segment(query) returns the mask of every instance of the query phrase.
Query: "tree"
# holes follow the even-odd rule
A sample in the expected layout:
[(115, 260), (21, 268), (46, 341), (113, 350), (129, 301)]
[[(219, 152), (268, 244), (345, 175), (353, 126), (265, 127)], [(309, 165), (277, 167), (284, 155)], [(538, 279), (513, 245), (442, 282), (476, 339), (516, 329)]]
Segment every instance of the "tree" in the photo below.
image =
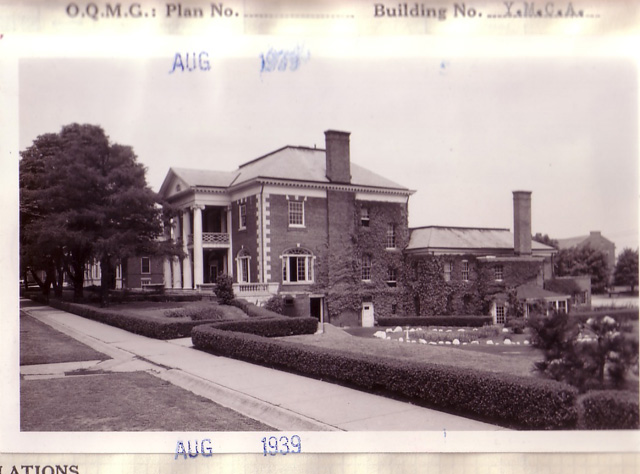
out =
[(609, 271), (606, 255), (602, 252), (587, 245), (586, 246), (569, 248), (560, 250), (555, 259), (555, 273), (559, 276), (574, 276), (589, 275), (591, 279), (592, 290), (594, 293), (603, 292), (607, 286)]
[(105, 298), (113, 278), (115, 265), (123, 259), (143, 252), (147, 254), (177, 253), (173, 245), (156, 241), (162, 230), (162, 210), (156, 205), (157, 197), (147, 185), (145, 175), (146, 171), (130, 147), (111, 143), (100, 126), (71, 124), (63, 127), (60, 133), (39, 136), (32, 145), (21, 153), (20, 170), (21, 253), (25, 267), (44, 271), (48, 274), (42, 290), (46, 292), (54, 280), (61, 284), (63, 274), (67, 275), (73, 286), (75, 297), (82, 297), (85, 265), (94, 260), (100, 261), (103, 276), (102, 291)]
[(536, 233), (536, 234), (532, 236), (532, 240), (536, 241), (540, 243), (544, 244), (557, 249), (558, 248), (558, 244), (557, 240), (553, 239), (547, 234)]
[(627, 285), (631, 287), (632, 293), (638, 284), (638, 273), (639, 269), (638, 264), (639, 256), (637, 248), (635, 251), (629, 248), (625, 248), (618, 258), (615, 269), (614, 276), (615, 283), (619, 285)]

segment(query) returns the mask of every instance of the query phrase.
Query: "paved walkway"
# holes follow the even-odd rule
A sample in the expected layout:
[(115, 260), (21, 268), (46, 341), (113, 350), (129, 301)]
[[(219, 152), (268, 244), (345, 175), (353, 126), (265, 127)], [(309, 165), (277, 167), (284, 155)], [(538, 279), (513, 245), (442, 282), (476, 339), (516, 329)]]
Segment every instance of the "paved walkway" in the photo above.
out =
[[(329, 431), (438, 431), (503, 430), (504, 428), (436, 411), (329, 383), (228, 358), (216, 356), (194, 349), (189, 338), (162, 341), (148, 338), (45, 306), (37, 306), (30, 302), (23, 311), (42, 322), (111, 357), (111, 360), (81, 362), (83, 369), (121, 372), (142, 370), (280, 430)], [(61, 364), (21, 366), (21, 374), (26, 378), (39, 378), (53, 375), (54, 367)]]

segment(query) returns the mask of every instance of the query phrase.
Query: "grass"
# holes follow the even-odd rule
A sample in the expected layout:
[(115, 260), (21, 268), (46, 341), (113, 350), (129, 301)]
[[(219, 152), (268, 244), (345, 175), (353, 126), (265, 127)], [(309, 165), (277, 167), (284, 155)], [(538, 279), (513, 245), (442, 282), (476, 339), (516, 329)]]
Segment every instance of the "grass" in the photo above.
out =
[(273, 431), (273, 428), (143, 372), (126, 373), (108, 373), (39, 380), (22, 380), (20, 391), (21, 431)]
[(466, 350), (460, 350), (463, 346), (434, 346), (426, 344), (414, 344), (392, 340), (383, 340), (352, 336), (344, 331), (329, 324), (325, 324), (325, 333), (311, 335), (289, 336), (286, 340), (333, 349), (364, 353), (376, 356), (384, 356), (407, 360), (423, 361), (445, 365), (450, 365), (494, 372), (509, 373), (524, 376), (540, 376), (533, 372), (533, 363), (543, 358), (540, 351), (529, 346), (511, 346), (485, 347), (481, 344), (477, 346), (464, 346)]
[(21, 312), (20, 317), (20, 365), (28, 365), (97, 360), (106, 360), (110, 357), (89, 347), (41, 322)]

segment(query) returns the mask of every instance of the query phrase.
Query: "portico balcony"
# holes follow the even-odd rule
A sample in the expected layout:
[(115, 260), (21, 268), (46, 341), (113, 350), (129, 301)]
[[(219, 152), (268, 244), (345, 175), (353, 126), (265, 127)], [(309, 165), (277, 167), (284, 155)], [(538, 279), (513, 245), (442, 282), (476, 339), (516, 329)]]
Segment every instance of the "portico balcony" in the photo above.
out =
[[(202, 244), (203, 248), (230, 248), (230, 237), (229, 233), (219, 232), (202, 232)], [(193, 246), (194, 241), (193, 234), (188, 235), (188, 245)]]

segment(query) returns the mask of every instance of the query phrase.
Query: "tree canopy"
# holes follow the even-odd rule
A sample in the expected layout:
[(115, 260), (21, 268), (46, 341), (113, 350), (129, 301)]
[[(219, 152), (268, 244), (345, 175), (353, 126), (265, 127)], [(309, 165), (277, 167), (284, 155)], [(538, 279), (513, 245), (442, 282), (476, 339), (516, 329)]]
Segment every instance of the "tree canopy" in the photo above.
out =
[(23, 271), (45, 270), (46, 279), (40, 283), (46, 293), (52, 283), (56, 291), (60, 291), (63, 273), (67, 275), (74, 287), (76, 296), (82, 296), (85, 264), (99, 260), (103, 276), (103, 289), (109, 286), (116, 264), (124, 258), (142, 253), (148, 254), (171, 253), (174, 249), (156, 239), (162, 232), (162, 211), (157, 204), (157, 196), (146, 184), (146, 169), (139, 163), (132, 147), (111, 143), (101, 126), (69, 124), (56, 134), (51, 133), (38, 136), (30, 147), (21, 152), (20, 169), (20, 226), (21, 264)]
[(596, 293), (604, 291), (608, 284), (609, 270), (606, 256), (603, 252), (586, 245), (587, 246), (569, 248), (560, 250), (555, 258), (555, 272), (557, 276), (574, 276), (589, 275), (591, 278), (592, 291)]
[(532, 240), (536, 241), (543, 244), (550, 246), (557, 249), (558, 247), (558, 241), (554, 239), (553, 239), (547, 234), (536, 233), (536, 234), (532, 236)]
[(633, 250), (630, 248), (625, 248), (619, 256), (616, 265), (614, 275), (615, 283), (619, 285), (627, 285), (631, 287), (632, 292), (638, 284), (638, 273), (639, 269), (638, 265), (639, 257), (638, 250)]

